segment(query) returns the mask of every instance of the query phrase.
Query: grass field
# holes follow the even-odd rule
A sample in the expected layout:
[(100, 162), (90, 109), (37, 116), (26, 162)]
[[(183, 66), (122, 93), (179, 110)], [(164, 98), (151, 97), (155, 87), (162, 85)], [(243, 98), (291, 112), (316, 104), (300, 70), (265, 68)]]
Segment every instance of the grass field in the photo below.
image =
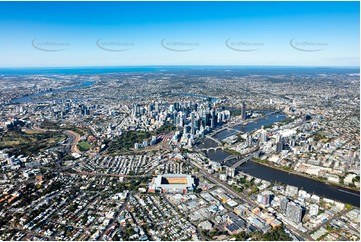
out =
[(20, 155), (21, 154), (29, 156), (37, 153), (46, 149), (56, 146), (57, 143), (65, 139), (65, 135), (60, 132), (35, 133), (27, 133), (19, 131), (9, 131), (1, 135), (3, 137), (0, 141), (0, 149), (8, 148), (10, 154)]
[(86, 151), (90, 149), (91, 148), (90, 144), (86, 141), (81, 141), (83, 142), (79, 142), (78, 145), (77, 145), (80, 151)]
[(134, 148), (134, 143), (142, 143), (145, 139), (149, 141), (150, 137), (153, 135), (166, 134), (177, 129), (175, 126), (169, 123), (167, 123), (163, 125), (163, 126), (152, 132), (129, 131), (125, 132), (118, 138), (117, 139), (110, 142), (108, 150), (109, 153), (121, 152), (125, 152), (130, 150), (130, 149)]

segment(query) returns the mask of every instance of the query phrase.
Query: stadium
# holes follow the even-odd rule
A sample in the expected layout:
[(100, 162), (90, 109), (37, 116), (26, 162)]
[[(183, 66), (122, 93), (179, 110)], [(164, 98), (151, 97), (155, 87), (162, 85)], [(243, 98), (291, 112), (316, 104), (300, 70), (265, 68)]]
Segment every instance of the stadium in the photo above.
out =
[(172, 193), (186, 193), (193, 192), (193, 191), (195, 187), (194, 180), (191, 176), (192, 175), (182, 174), (162, 174), (164, 175), (159, 175), (153, 179), (149, 186), (148, 192)]

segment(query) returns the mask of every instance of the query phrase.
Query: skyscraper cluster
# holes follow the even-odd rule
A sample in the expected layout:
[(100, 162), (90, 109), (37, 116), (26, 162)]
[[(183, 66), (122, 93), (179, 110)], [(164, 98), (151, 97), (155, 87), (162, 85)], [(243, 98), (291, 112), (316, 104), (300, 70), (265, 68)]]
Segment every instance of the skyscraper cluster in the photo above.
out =
[(217, 108), (215, 101), (210, 98), (206, 98), (199, 102), (194, 102), (190, 101), (186, 102), (166, 103), (160, 103), (156, 102), (144, 105), (134, 104), (132, 110), (132, 116), (135, 122), (142, 121), (148, 123), (157, 122), (170, 123), (178, 127), (182, 127), (182, 138), (187, 140), (187, 145), (189, 141), (193, 142), (194, 138), (203, 136), (221, 124), (230, 119), (230, 111), (222, 107)]

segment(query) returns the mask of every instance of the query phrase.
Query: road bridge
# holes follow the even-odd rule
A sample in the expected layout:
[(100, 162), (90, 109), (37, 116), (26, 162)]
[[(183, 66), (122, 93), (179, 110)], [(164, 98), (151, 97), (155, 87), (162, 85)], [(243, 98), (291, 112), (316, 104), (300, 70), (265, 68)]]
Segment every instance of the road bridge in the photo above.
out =
[(205, 135), (205, 137), (212, 140), (218, 144), (219, 145), (221, 145), (221, 142), (215, 138), (209, 135)]
[(227, 157), (224, 161), (225, 162), (229, 161), (230, 160), (239, 158), (240, 157), (233, 155), (231, 155)]
[(255, 153), (253, 153), (249, 155), (240, 160), (236, 163), (233, 165), (232, 166), (233, 169), (235, 169), (239, 166), (248, 161), (251, 160), (254, 154)]
[(214, 151), (215, 151), (219, 149), (223, 149), (221, 150), (225, 149), (222, 147), (213, 147), (209, 148), (204, 148), (200, 150), (208, 152), (213, 150)]

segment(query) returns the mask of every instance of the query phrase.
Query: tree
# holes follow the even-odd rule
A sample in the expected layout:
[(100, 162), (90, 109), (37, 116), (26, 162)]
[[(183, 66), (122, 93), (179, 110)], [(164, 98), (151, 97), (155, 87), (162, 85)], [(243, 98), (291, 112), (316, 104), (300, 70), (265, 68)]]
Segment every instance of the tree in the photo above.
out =
[(269, 232), (268, 232), (261, 236), (261, 240), (272, 241), (289, 241), (293, 239), (286, 233), (285, 232), (282, 227), (278, 227), (273, 229)]
[(249, 237), (249, 235), (244, 231), (241, 232), (233, 237), (237, 240), (235, 241), (244, 241), (248, 239)]
[(202, 192), (202, 188), (196, 188), (194, 192), (197, 193), (198, 193)]

